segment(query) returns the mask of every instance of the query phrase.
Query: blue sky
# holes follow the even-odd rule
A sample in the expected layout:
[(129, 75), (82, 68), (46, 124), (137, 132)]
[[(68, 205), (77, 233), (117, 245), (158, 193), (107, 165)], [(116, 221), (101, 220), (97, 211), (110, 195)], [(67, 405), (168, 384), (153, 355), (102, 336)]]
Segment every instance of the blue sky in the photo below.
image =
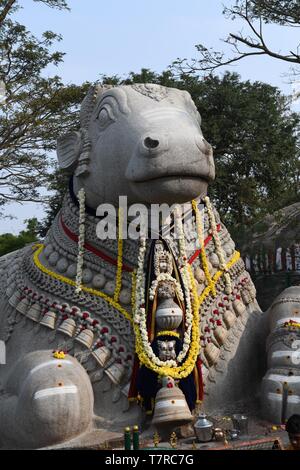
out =
[[(101, 74), (126, 76), (131, 71), (138, 71), (143, 67), (159, 72), (165, 69), (178, 57), (192, 58), (196, 56), (195, 44), (201, 43), (219, 50), (223, 47), (221, 39), (227, 36), (230, 31), (238, 31), (243, 27), (246, 33), (245, 26), (225, 19), (222, 14), (223, 4), (231, 5), (233, 1), (207, 0), (124, 0), (69, 0), (71, 12), (63, 12), (50, 9), (44, 5), (28, 0), (20, 0), (24, 8), (16, 16), (17, 20), (26, 25), (36, 36), (47, 30), (52, 30), (63, 35), (63, 39), (56, 48), (66, 53), (64, 61), (57, 69), (48, 70), (47, 74), (55, 73), (61, 76), (66, 83), (71, 82), (80, 83), (86, 80), (96, 80)], [(229, 70), (238, 72), (243, 79), (260, 80), (277, 86), (287, 94), (291, 93), (292, 88), (286, 75), (288, 71), (288, 64), (265, 57), (266, 58), (250, 58), (240, 62)], [(23, 220), (34, 215), (43, 216), (43, 206), (28, 204), (21, 205), (11, 205), (7, 207), (6, 214), (13, 213), (17, 218), (12, 220), (4, 219), (0, 221), (0, 233), (7, 232), (17, 233), (24, 227)], [(285, 52), (293, 48), (299, 41), (299, 29), (286, 29), (276, 26), (267, 26), (266, 35), (275, 50)]]

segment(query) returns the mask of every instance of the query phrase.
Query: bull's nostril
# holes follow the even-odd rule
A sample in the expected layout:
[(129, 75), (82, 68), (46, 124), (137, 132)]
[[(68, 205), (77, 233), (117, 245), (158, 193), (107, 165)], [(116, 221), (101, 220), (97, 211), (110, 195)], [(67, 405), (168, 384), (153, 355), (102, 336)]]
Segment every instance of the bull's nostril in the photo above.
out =
[(159, 141), (155, 139), (149, 138), (151, 137), (146, 137), (144, 140), (144, 144), (146, 148), (153, 149), (157, 148), (159, 145)]

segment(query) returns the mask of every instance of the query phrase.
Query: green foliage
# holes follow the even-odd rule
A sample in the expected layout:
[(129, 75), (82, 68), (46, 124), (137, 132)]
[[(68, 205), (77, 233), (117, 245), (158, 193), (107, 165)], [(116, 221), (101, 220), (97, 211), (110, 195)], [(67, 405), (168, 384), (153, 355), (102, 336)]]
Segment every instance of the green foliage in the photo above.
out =
[(0, 30), (0, 49), (2, 53), (1, 60), (0, 79), (5, 83), (6, 93), (6, 101), (0, 105), (0, 206), (9, 201), (38, 201), (42, 199), (37, 188), (47, 185), (49, 173), (49, 151), (54, 150), (56, 145), (56, 139), (59, 134), (77, 124), (75, 114), (88, 86), (86, 83), (81, 86), (71, 84), (65, 87), (58, 76), (45, 78), (42, 71), (51, 64), (56, 66), (61, 62), (63, 54), (59, 52), (50, 52), (55, 41), (61, 38), (52, 32), (45, 32), (41, 40), (35, 38), (27, 31), (25, 27), (8, 19)]
[(10, 233), (7, 233), (0, 235), (0, 257), (6, 254), (24, 247), (26, 244), (31, 243), (37, 240), (38, 221), (35, 217), (30, 219), (25, 220), (26, 225), (26, 229), (20, 232), (19, 235), (14, 235)]

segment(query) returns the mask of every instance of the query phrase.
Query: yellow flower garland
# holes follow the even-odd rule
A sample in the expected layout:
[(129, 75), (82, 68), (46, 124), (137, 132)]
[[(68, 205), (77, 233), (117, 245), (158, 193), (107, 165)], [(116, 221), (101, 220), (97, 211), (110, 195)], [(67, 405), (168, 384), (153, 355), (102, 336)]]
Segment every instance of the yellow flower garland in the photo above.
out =
[(180, 336), (180, 334), (178, 332), (166, 330), (164, 331), (159, 331), (156, 335), (156, 337), (165, 336), (171, 336), (179, 338)]
[(122, 251), (123, 251), (122, 227), (123, 220), (122, 217), (122, 210), (123, 209), (119, 208), (118, 229), (118, 250), (117, 263), (116, 282), (114, 296), (114, 301), (118, 302), (119, 300), (119, 296), (121, 291), (122, 283), (122, 273), (123, 261), (122, 259), (123, 255)]
[(195, 200), (193, 200), (192, 203), (192, 207), (195, 213), (196, 220), (196, 224), (198, 239), (200, 243), (200, 249), (201, 249), (200, 253), (202, 265), (208, 285), (209, 286), (213, 296), (216, 296), (216, 292), (213, 284), (208, 265), (207, 257), (206, 256), (204, 240), (204, 235), (203, 237), (204, 230), (201, 223), (201, 215), (199, 211), (198, 206)]
[[(143, 349), (139, 328), (135, 324), (134, 327), (136, 342), (136, 352), (141, 363), (153, 371), (162, 376), (169, 376), (175, 379), (181, 379), (187, 377), (193, 370), (199, 353), (200, 347), (199, 309), (204, 300), (211, 293), (212, 285), (214, 289), (215, 286), (220, 277), (224, 274), (225, 270), (216, 272), (212, 280), (211, 285), (208, 285), (201, 295), (198, 298), (194, 276), (193, 277), (191, 265), (189, 267), (189, 271), (192, 294), (192, 298), (193, 320), (191, 338), (191, 343), (188, 355), (185, 361), (181, 366), (175, 367), (156, 366), (145, 353)], [(240, 252), (235, 252), (231, 260), (227, 264), (225, 269), (228, 270), (231, 266), (237, 262), (240, 257)]]
[[(33, 259), (35, 265), (39, 270), (53, 278), (70, 285), (76, 288), (76, 283), (72, 280), (57, 273), (50, 270), (43, 265), (39, 260), (39, 256), (42, 252), (44, 248), (44, 244), (35, 244), (32, 249), (36, 248), (36, 251), (34, 252)], [(131, 314), (128, 312), (117, 302), (115, 300), (104, 293), (95, 289), (84, 286), (83, 285), (81, 290), (91, 294), (102, 298), (108, 303), (115, 308), (128, 320), (132, 322)]]
[(136, 340), (136, 352), (141, 363), (161, 376), (169, 376), (175, 379), (181, 379), (187, 377), (193, 371), (198, 355), (200, 346), (199, 337), (199, 309), (198, 298), (195, 286), (195, 284), (191, 269), (189, 270), (192, 292), (192, 297), (193, 319), (191, 337), (191, 342), (188, 355), (186, 359), (182, 365), (177, 367), (157, 366), (151, 360), (145, 353), (143, 349), (140, 332), (138, 326), (134, 325)]

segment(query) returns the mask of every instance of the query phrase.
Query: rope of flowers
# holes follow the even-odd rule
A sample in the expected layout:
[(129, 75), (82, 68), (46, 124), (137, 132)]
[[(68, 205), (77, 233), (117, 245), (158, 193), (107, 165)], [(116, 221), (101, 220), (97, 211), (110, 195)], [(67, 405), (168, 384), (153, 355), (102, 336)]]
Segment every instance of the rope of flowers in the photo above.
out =
[[(33, 257), (33, 261), (36, 267), (42, 272), (55, 279), (72, 286), (76, 287), (76, 282), (70, 279), (48, 269), (40, 262), (39, 257), (46, 245), (40, 244), (35, 244), (33, 247), (35, 250)], [(87, 287), (81, 284), (81, 291), (83, 291), (104, 299), (105, 301), (117, 310), (128, 320), (132, 323), (132, 318), (129, 312), (125, 309), (117, 302), (114, 299), (103, 292), (92, 288)]]
[(231, 294), (232, 290), (232, 287), (230, 275), (226, 266), (226, 262), (223, 249), (221, 243), (218, 233), (215, 217), (210, 200), (207, 195), (204, 200), (207, 210), (211, 229), (217, 255), (219, 260), (219, 264), (220, 270), (224, 271), (225, 289), (226, 294)]
[[(136, 342), (136, 352), (139, 358), (140, 362), (160, 375), (169, 375), (175, 378), (183, 378), (190, 374), (196, 362), (199, 349), (199, 315), (198, 306), (196, 309), (194, 304), (199, 302), (195, 286), (195, 282), (192, 282), (192, 271), (189, 269), (185, 249), (185, 245), (182, 218), (178, 211), (175, 211), (175, 220), (179, 243), (179, 253), (182, 264), (181, 268), (182, 274), (183, 287), (185, 292), (186, 307), (185, 324), (185, 332), (183, 340), (183, 346), (176, 359), (163, 361), (157, 357), (153, 351), (148, 337), (147, 326), (147, 318), (145, 308), (144, 265), (144, 261), (146, 249), (146, 240), (141, 236), (140, 243), (138, 261), (136, 288), (136, 302), (132, 309)], [(174, 282), (174, 278), (169, 274), (164, 273), (163, 277)], [(187, 355), (188, 356), (183, 364), (178, 366)], [(183, 297), (183, 291), (178, 289), (182, 299)], [(155, 293), (152, 288), (151, 297)]]
[(194, 199), (192, 202), (192, 207), (194, 211), (196, 220), (196, 225), (197, 235), (200, 247), (201, 252), (200, 250), (201, 261), (204, 273), (207, 281), (207, 285), (209, 286), (213, 296), (216, 296), (216, 291), (213, 284), (208, 265), (205, 248), (204, 235), (203, 225), (201, 220), (202, 216), (198, 208), (197, 202)]

